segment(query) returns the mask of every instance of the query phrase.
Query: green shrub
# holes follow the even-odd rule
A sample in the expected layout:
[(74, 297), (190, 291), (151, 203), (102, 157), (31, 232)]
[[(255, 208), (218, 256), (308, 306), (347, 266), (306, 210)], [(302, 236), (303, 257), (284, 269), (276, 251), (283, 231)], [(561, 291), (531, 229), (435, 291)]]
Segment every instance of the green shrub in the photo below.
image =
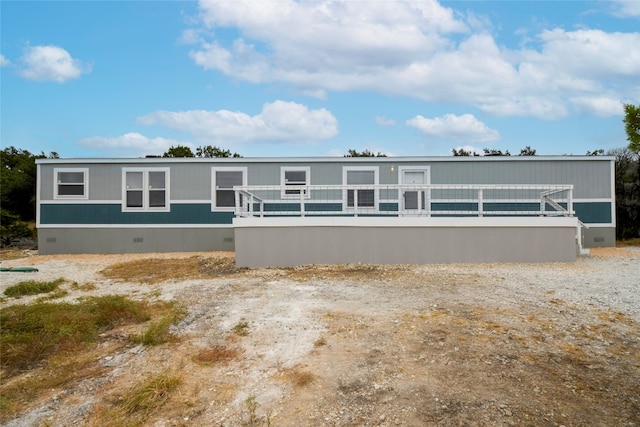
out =
[(56, 280), (48, 282), (41, 282), (32, 280), (20, 282), (18, 284), (8, 287), (4, 292), (5, 296), (17, 297), (51, 292), (58, 289), (59, 285), (65, 281), (61, 278)]
[(0, 336), (0, 366), (10, 374), (29, 368), (46, 360), (52, 355), (78, 350), (88, 343), (93, 341), (101, 333), (117, 326), (143, 322), (150, 318), (147, 304), (130, 300), (123, 296), (104, 296), (102, 297), (88, 298), (76, 304), (68, 303), (52, 303), (40, 302), (30, 305), (17, 305), (0, 309), (0, 322), (2, 329)]
[(35, 237), (35, 233), (28, 223), (20, 220), (19, 216), (8, 212), (6, 210), (0, 209), (0, 245), (3, 247), (10, 246), (20, 239), (32, 239)]
[(172, 304), (170, 306), (170, 312), (156, 321), (151, 322), (148, 328), (140, 335), (134, 337), (134, 341), (149, 346), (153, 346), (173, 341), (174, 339), (170, 331), (170, 326), (184, 317), (187, 311)]

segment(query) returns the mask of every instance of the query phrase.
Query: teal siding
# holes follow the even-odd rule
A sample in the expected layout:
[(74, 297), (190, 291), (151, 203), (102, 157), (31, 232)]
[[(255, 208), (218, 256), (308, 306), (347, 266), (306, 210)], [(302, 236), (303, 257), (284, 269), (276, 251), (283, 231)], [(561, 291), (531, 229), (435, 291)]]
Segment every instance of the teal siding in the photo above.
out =
[[(305, 212), (342, 212), (342, 203), (305, 203)], [(264, 203), (264, 212), (300, 212), (300, 203)], [(257, 205), (253, 207), (255, 211), (259, 211), (259, 206)]]
[(398, 203), (386, 203), (383, 202), (379, 203), (379, 210), (382, 212), (397, 212), (398, 210)]
[(582, 222), (587, 224), (592, 223), (612, 223), (612, 218), (611, 214), (612, 210), (611, 202), (582, 202), (580, 203), (574, 203), (573, 205), (576, 215)]
[(483, 203), (483, 210), (487, 212), (498, 211), (538, 211), (540, 208), (540, 203), (527, 203), (523, 202), (517, 203), (509, 203), (504, 202), (500, 203)]
[(40, 220), (41, 224), (232, 224), (233, 212), (211, 212), (211, 204), (171, 204), (171, 212), (122, 212), (120, 204), (42, 204)]
[(437, 211), (477, 211), (478, 207), (478, 203), (464, 202), (441, 203), (432, 203), (431, 205), (432, 211), (436, 212)]
[[(121, 212), (121, 204), (76, 204), (66, 203), (64, 204), (41, 204), (40, 220), (41, 224), (79, 224), (83, 225), (98, 224), (118, 225), (123, 224), (232, 224), (233, 212), (212, 212), (210, 203), (196, 204), (171, 204), (171, 212)], [(581, 221), (588, 224), (611, 224), (611, 202), (582, 202), (574, 204), (574, 210)], [(483, 207), (486, 216), (490, 216), (492, 211), (500, 211), (539, 210), (539, 203), (485, 203)], [(460, 210), (477, 210), (477, 203), (432, 203), (433, 216), (459, 216), (436, 213), (439, 211)], [(335, 212), (339, 216), (343, 205), (339, 203), (322, 204), (318, 203), (305, 203), (305, 211), (318, 213)], [(299, 204), (291, 203), (284, 204), (265, 204), (265, 213), (278, 211), (299, 212)], [(379, 207), (380, 213), (372, 216), (386, 215), (383, 212), (398, 212), (398, 203), (380, 203)], [(475, 216), (475, 214), (463, 214), (460, 216)]]

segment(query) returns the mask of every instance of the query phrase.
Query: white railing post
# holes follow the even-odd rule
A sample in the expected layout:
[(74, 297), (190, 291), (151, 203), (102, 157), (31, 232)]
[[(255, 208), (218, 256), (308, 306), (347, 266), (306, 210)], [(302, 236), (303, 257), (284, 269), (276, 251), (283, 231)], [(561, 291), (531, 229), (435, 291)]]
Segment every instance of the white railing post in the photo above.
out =
[(238, 215), (242, 216), (242, 207), (240, 203), (240, 195), (238, 190), (234, 190), (234, 200), (236, 215)]
[(569, 216), (574, 216), (573, 205), (573, 201), (572, 194), (573, 186), (571, 186), (568, 190), (568, 200), (567, 209), (569, 213)]
[[(354, 188), (353, 193), (354, 197), (354, 216), (357, 217), (358, 215), (358, 193), (357, 189)], [(347, 191), (348, 193), (348, 190)]]
[(483, 190), (484, 189), (480, 188), (478, 190), (478, 215), (479, 217), (483, 217)]
[(304, 201), (305, 197), (305, 189), (300, 188), (299, 193), (300, 199), (299, 197), (300, 203), (300, 214), (303, 218), (305, 215)]

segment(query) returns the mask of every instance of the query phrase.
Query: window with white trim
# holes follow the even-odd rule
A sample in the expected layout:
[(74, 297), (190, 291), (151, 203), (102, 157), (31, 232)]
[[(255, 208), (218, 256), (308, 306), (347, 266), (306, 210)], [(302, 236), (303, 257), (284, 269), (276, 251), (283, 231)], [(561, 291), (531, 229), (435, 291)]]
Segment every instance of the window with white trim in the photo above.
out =
[[(212, 168), (212, 209), (217, 210), (234, 210), (235, 206), (235, 193), (233, 189), (234, 186), (246, 186), (247, 167), (237, 168), (224, 167), (216, 168)], [(243, 203), (241, 198), (240, 203)]]
[[(378, 168), (366, 167), (345, 167), (343, 170), (343, 182), (347, 185), (353, 185), (372, 186), (378, 184)], [(355, 208), (357, 198), (357, 208), (375, 208), (377, 204), (377, 190), (373, 189), (348, 189), (346, 192), (346, 203), (348, 208)]]
[(305, 186), (310, 185), (310, 167), (281, 167), (281, 185), (283, 189), (281, 196), (283, 198), (299, 198), (301, 190), (303, 193), (305, 198), (309, 198), (308, 190), (300, 188), (300, 186)]
[(123, 201), (122, 205), (123, 211), (169, 211), (169, 168), (123, 168)]
[(54, 179), (55, 183), (54, 188), (54, 199), (88, 199), (88, 169), (84, 168), (56, 168), (54, 171)]

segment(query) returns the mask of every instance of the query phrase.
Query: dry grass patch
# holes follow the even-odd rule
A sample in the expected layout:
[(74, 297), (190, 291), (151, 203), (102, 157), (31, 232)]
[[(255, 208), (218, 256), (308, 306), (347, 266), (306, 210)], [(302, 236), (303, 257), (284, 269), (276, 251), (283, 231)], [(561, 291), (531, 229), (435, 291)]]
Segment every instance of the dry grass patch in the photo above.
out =
[[(98, 363), (99, 358), (98, 351), (105, 351), (104, 345), (110, 332), (130, 326), (141, 324), (151, 319), (160, 317), (161, 321), (153, 322), (147, 331), (135, 339), (144, 339), (143, 343), (151, 345), (170, 339), (169, 324), (182, 313), (170, 303), (159, 302), (152, 304), (131, 300), (123, 296), (111, 295), (102, 297), (86, 298), (76, 303), (51, 303), (39, 302), (29, 305), (16, 305), (0, 309), (0, 322), (2, 326), (0, 337), (0, 365), (2, 369), (2, 379), (0, 389), (0, 408), (3, 420), (14, 415), (55, 388), (67, 388), (70, 383), (78, 379), (97, 376), (102, 370)], [(126, 340), (116, 345), (120, 347), (127, 344)]]
[(630, 238), (632, 239), (623, 240), (619, 240), (616, 242), (616, 246), (619, 247), (624, 247), (633, 246), (637, 247), (640, 246), (640, 238)]
[(70, 384), (74, 383), (83, 379), (96, 377), (102, 374), (105, 369), (96, 363), (99, 358), (98, 353), (94, 351), (60, 355), (51, 357), (45, 366), (30, 371), (28, 375), (23, 375), (11, 378), (3, 378), (0, 388), (0, 421), (5, 421), (27, 407), (34, 401), (48, 393), (64, 388), (68, 388)]
[(384, 265), (362, 264), (345, 264), (341, 265), (308, 265), (281, 269), (285, 275), (292, 280), (304, 281), (319, 280), (348, 280), (387, 281), (391, 283), (413, 281), (420, 277), (411, 266), (403, 265)]
[(104, 276), (110, 279), (143, 283), (157, 283), (170, 280), (182, 280), (199, 277), (200, 274), (198, 268), (201, 257), (195, 256), (194, 257), (178, 259), (143, 259), (114, 264), (101, 271)]
[(315, 374), (307, 370), (302, 369), (300, 366), (296, 366), (289, 369), (287, 369), (278, 374), (280, 378), (296, 387), (304, 387), (314, 382), (317, 378)]
[(71, 289), (75, 290), (84, 291), (90, 291), (98, 289), (98, 287), (93, 283), (78, 284), (77, 282), (73, 282), (71, 285)]
[(315, 347), (319, 347), (327, 345), (327, 341), (325, 337), (320, 337), (314, 341), (314, 345)]
[(295, 386), (299, 387), (303, 387), (307, 385), (312, 383), (315, 379), (315, 375), (313, 373), (305, 371), (295, 371), (292, 375), (292, 381)]
[(632, 250), (631, 247), (636, 245), (621, 245), (618, 247), (604, 247), (590, 248), (590, 255), (595, 257), (602, 258), (628, 257), (632, 257), (636, 258), (640, 257), (640, 253), (636, 250)]
[(226, 347), (224, 346), (216, 346), (212, 348), (200, 352), (194, 356), (193, 356), (192, 360), (196, 363), (209, 366), (210, 365), (214, 365), (220, 363), (226, 363), (230, 361), (238, 358), (242, 353), (240, 350)]
[(144, 380), (134, 385), (108, 407), (98, 405), (92, 417), (91, 425), (130, 426), (142, 426), (154, 414), (158, 412), (171, 398), (173, 394), (182, 383), (182, 376), (171, 373), (164, 372), (148, 375)]
[(185, 280), (233, 274), (241, 270), (235, 268), (235, 262), (233, 257), (223, 257), (207, 258), (200, 256), (194, 256), (187, 258), (158, 258), (140, 259), (111, 265), (101, 271), (104, 276), (110, 279), (152, 284), (167, 281)]
[(76, 304), (68, 303), (47, 303), (41, 302), (29, 305), (16, 305), (0, 309), (0, 321), (2, 325), (2, 333), (0, 337), (0, 362), (4, 371), (10, 375), (35, 366), (53, 355), (72, 353), (80, 350), (87, 344), (95, 341), (99, 333), (127, 324), (139, 323), (150, 319), (147, 304), (130, 300), (122, 296), (105, 296), (96, 298), (88, 298)]
[(235, 334), (239, 336), (247, 336), (249, 333), (249, 323), (243, 320), (239, 322), (232, 329)]
[(24, 258), (29, 254), (23, 250), (14, 248), (9, 248), (11, 249), (6, 249), (0, 250), (0, 261), (10, 260)]

